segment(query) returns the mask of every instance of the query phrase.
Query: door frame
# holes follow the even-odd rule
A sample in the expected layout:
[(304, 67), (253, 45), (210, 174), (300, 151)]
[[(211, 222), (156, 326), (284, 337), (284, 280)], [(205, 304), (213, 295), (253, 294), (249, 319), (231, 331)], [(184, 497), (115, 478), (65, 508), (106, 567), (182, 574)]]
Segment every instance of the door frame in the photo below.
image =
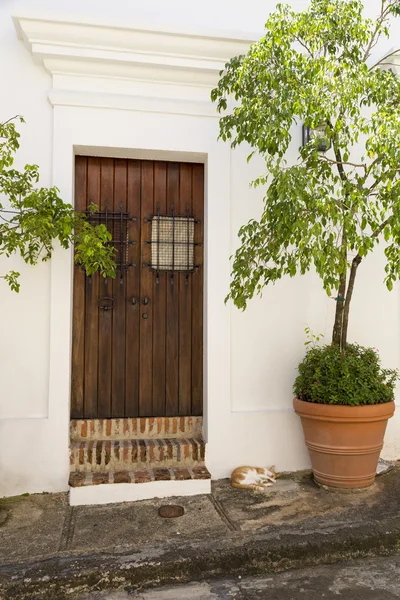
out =
[[(218, 473), (235, 440), (236, 416), (231, 411), (230, 320), (231, 310), (224, 303), (230, 280), (231, 230), (231, 151), (228, 145), (218, 141), (218, 118), (194, 115), (87, 107), (54, 103), (53, 182), (57, 186), (64, 201), (74, 204), (74, 170), (75, 154), (158, 160), (177, 160), (185, 162), (203, 162), (205, 167), (204, 206), (204, 318), (203, 395), (204, 435), (208, 444), (208, 465)], [(65, 471), (59, 476), (68, 479), (68, 461), (71, 379), (73, 250), (66, 251), (56, 247), (50, 265), (51, 271), (49, 297), (50, 308), (49, 371), (49, 416), (52, 420), (57, 441), (57, 451)], [(225, 424), (224, 440), (221, 440), (221, 421)]]

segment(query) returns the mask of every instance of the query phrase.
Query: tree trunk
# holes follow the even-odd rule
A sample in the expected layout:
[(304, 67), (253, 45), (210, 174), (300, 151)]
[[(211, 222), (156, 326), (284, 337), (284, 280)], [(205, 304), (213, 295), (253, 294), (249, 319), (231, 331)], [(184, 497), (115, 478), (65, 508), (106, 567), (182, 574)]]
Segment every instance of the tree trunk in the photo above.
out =
[(353, 259), (350, 272), (348, 288), (347, 287), (346, 299), (344, 305), (343, 319), (342, 334), (342, 347), (345, 348), (347, 344), (348, 323), (349, 315), (350, 304), (354, 288), (354, 285), (358, 267), (362, 260), (361, 256), (357, 254), (357, 256)]
[(345, 304), (344, 299), (346, 291), (346, 282), (347, 284), (346, 272), (342, 277), (340, 283), (337, 295), (336, 304), (336, 308), (335, 319), (332, 337), (332, 343), (337, 344), (342, 348), (343, 319)]
[[(338, 344), (342, 350), (343, 313), (344, 314), (345, 297), (347, 282), (347, 236), (345, 226), (343, 223), (343, 230), (342, 234), (341, 247), (343, 254), (343, 265), (344, 271), (341, 277), (336, 300), (336, 305), (335, 318), (332, 337), (332, 344)], [(335, 152), (340, 155), (340, 151)]]

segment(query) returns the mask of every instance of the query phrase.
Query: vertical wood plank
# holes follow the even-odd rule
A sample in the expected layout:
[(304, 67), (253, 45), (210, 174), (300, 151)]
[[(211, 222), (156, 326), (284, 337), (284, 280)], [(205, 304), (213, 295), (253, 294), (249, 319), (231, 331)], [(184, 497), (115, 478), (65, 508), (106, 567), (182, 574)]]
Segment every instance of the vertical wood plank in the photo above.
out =
[[(111, 416), (115, 418), (125, 416), (125, 337), (126, 333), (125, 324), (125, 299), (126, 271), (118, 269), (117, 276), (112, 282), (112, 293), (115, 303), (112, 313), (112, 366), (111, 403)], [(114, 162), (114, 197), (113, 208), (114, 212), (126, 211), (127, 201), (127, 160), (117, 159)], [(126, 239), (124, 233), (126, 226), (126, 221), (114, 221), (113, 229), (115, 242)], [(118, 263), (122, 258), (123, 264), (126, 259), (125, 254), (126, 246), (115, 243), (118, 253), (116, 257)]]
[[(191, 351), (192, 325), (192, 296), (191, 292), (192, 282), (192, 274), (187, 277), (185, 273), (179, 274), (179, 387), (179, 415), (183, 416), (191, 414), (191, 367), (192, 360)], [(192, 165), (185, 163), (180, 165), (180, 177), (179, 206), (177, 209), (181, 215), (185, 215), (187, 207), (191, 213), (192, 197)]]
[[(84, 343), (85, 321), (85, 273), (83, 269), (75, 265), (74, 269), (73, 292), (73, 317), (72, 340), (72, 362), (71, 385), (71, 418), (83, 418), (84, 414), (84, 366), (85, 348)], [(75, 211), (82, 212), (85, 210), (87, 201), (87, 157), (77, 156), (75, 160)]]
[(140, 326), (140, 275), (142, 267), (140, 255), (141, 207), (141, 161), (128, 161), (128, 186), (127, 209), (132, 217), (136, 217), (136, 221), (132, 221), (129, 228), (130, 232), (129, 239), (137, 243), (129, 246), (128, 256), (129, 262), (136, 265), (129, 268), (126, 277), (126, 336), (125, 341), (126, 363), (125, 402), (125, 417), (139, 417), (139, 348)]
[(200, 224), (195, 224), (195, 242), (202, 244), (195, 247), (195, 263), (201, 266), (191, 277), (192, 279), (192, 392), (192, 400), (191, 415), (203, 415), (203, 316), (204, 312), (203, 305), (204, 271), (204, 166), (201, 164), (193, 164), (193, 189), (192, 193), (193, 203), (193, 213), (196, 219), (200, 220)]
[[(112, 316), (113, 310), (108, 310), (98, 309), (99, 333), (99, 351), (98, 404), (98, 418), (110, 418), (111, 414), (111, 393), (112, 371)], [(113, 211), (114, 179), (114, 159), (101, 158), (100, 201), (100, 209), (105, 210), (107, 205), (109, 211)], [(112, 281), (99, 276), (100, 280), (98, 297), (112, 297)]]
[[(167, 300), (166, 313), (166, 416), (175, 416), (179, 414), (179, 280), (180, 276), (166, 274), (166, 293)], [(179, 201), (179, 178), (180, 172), (178, 163), (169, 163), (167, 170), (167, 213), (170, 214), (172, 209), (173, 204), (176, 212)]]
[[(150, 263), (151, 253), (151, 245), (144, 243), (151, 239), (151, 222), (144, 222), (144, 218), (150, 218), (153, 213), (154, 181), (154, 163), (150, 161), (142, 161), (141, 191), (141, 256), (140, 307), (140, 368), (139, 391), (139, 412), (140, 416), (152, 416), (153, 409), (152, 404), (153, 391), (152, 386), (152, 375), (153, 371), (152, 366), (153, 350), (152, 346), (153, 342), (152, 334), (153, 326), (153, 308), (152, 291), (153, 273), (146, 267), (141, 266), (144, 263)], [(143, 298), (149, 298), (149, 304), (143, 304)], [(147, 314), (147, 318), (143, 317)]]
[[(99, 275), (95, 274), (90, 277), (85, 277), (86, 298), (85, 307), (85, 383), (84, 406), (84, 418), (96, 418), (98, 413), (98, 360), (99, 340), (98, 317)], [(99, 206), (100, 202), (100, 187), (101, 159), (95, 158), (88, 158), (87, 204), (93, 202)]]
[[(107, 199), (109, 210), (119, 211), (121, 200), (124, 209), (139, 220), (130, 224), (130, 240), (136, 239), (139, 244), (129, 246), (128, 261), (137, 264), (125, 273), (124, 284), (120, 284), (119, 272), (116, 280), (106, 282), (99, 274), (87, 279), (82, 269), (75, 268), (74, 274), (71, 412), (73, 418), (97, 418), (151, 416), (201, 415), (203, 411), (203, 245), (195, 246), (195, 263), (201, 266), (189, 278), (186, 285), (184, 273), (174, 275), (172, 286), (170, 274), (161, 273), (158, 285), (155, 274), (141, 265), (151, 260), (151, 246), (143, 243), (151, 239), (151, 225), (142, 221), (156, 212), (158, 203), (162, 214), (169, 213), (174, 203), (176, 214), (185, 214), (187, 203), (191, 212), (202, 223), (195, 226), (195, 241), (203, 244), (204, 224), (204, 166), (200, 165), (77, 157), (75, 175), (75, 207), (80, 212), (91, 201), (99, 205), (100, 210), (104, 210)], [(99, 310), (97, 302), (100, 296), (114, 297), (115, 309), (108, 311)], [(149, 305), (142, 304), (143, 297), (149, 297)], [(131, 298), (137, 298), (137, 304), (131, 302)], [(141, 317), (147, 312), (147, 320)], [(119, 225), (114, 233), (119, 233)]]
[[(156, 274), (153, 273), (153, 380), (153, 416), (164, 416), (166, 407), (166, 288), (168, 276), (161, 272), (157, 283)], [(157, 206), (159, 204), (160, 214), (166, 214), (166, 197), (167, 167), (165, 162), (155, 162), (154, 167), (154, 214), (157, 214)]]

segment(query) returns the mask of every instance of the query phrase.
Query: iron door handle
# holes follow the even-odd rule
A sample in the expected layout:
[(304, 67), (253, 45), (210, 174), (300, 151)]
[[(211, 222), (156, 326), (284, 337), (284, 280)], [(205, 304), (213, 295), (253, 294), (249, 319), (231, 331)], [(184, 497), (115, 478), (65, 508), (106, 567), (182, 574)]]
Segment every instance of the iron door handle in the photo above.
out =
[(149, 298), (145, 296), (145, 297), (142, 298), (142, 304), (145, 305), (149, 305), (150, 301), (150, 299)]
[(113, 309), (115, 305), (115, 299), (111, 297), (103, 296), (98, 299), (98, 307), (104, 311), (108, 311)]
[(134, 306), (138, 303), (138, 299), (135, 297), (131, 297), (129, 301), (130, 301), (130, 303)]

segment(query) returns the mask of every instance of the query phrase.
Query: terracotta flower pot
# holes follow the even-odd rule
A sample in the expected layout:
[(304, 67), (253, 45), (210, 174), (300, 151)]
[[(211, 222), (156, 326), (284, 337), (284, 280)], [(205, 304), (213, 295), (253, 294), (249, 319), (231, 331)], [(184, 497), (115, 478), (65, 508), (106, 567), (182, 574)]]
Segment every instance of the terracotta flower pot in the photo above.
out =
[(295, 411), (301, 418), (306, 444), (310, 454), (314, 476), (318, 483), (332, 487), (343, 488), (363, 488), (372, 485), (374, 481), (388, 419), (393, 416), (395, 408), (394, 402), (356, 407), (338, 405), (318, 404), (294, 399), (293, 403)]

